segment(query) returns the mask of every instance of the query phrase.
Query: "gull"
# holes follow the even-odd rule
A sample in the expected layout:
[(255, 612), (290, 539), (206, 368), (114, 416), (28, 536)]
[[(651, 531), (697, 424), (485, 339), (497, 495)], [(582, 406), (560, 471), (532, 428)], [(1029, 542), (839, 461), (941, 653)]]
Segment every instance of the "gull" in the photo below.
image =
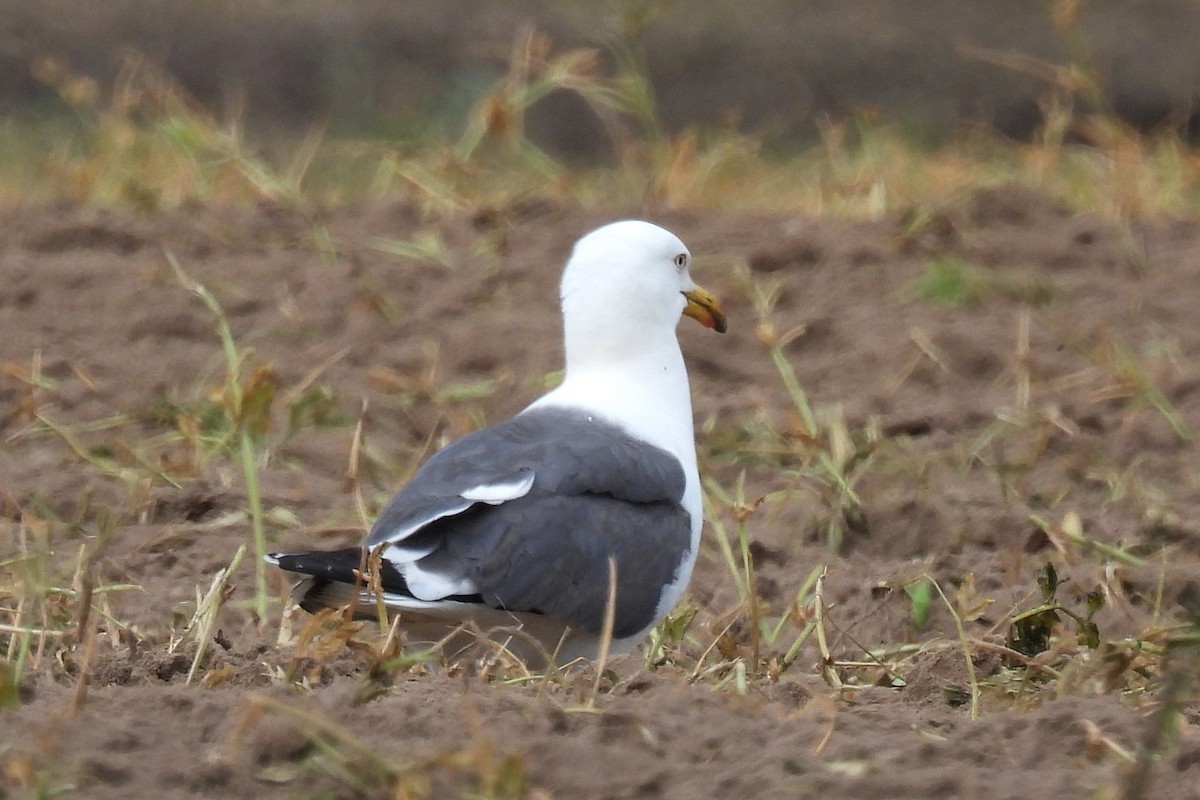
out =
[[(683, 597), (695, 564), (702, 526), (702, 506), (688, 377), (675, 329), (683, 316), (723, 334), (727, 321), (716, 297), (691, 279), (691, 254), (677, 236), (647, 221), (629, 220), (608, 224), (579, 239), (568, 259), (560, 285), (565, 361), (563, 382), (510, 419), (469, 433), (433, 454), (381, 512), (361, 547), (332, 551), (279, 552), (266, 557), (270, 563), (303, 577), (292, 596), (307, 612), (356, 604), (356, 614), (373, 618), (380, 599), (410, 642), (443, 642), (466, 622), (483, 631), (501, 631), (496, 640), (526, 661), (596, 659), (606, 643), (609, 654), (632, 651)], [(378, 553), (375, 582), (362, 576), (367, 552)]]

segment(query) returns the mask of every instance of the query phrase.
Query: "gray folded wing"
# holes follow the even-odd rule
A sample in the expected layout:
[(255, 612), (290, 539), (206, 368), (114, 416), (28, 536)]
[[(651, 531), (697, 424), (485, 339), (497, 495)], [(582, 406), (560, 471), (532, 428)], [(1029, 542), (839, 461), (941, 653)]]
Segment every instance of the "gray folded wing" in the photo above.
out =
[(368, 547), (387, 544), (383, 556), (403, 574), (408, 592), (424, 602), (454, 595), (479, 594), (488, 605), (518, 611), (538, 611), (595, 633), (601, 626), (608, 593), (609, 556), (616, 560), (617, 578), (615, 633), (618, 637), (635, 634), (652, 623), (664, 585), (671, 583), (690, 545), (690, 517), (680, 504), (686, 480), (678, 458), (581, 412), (558, 408), (531, 411), (463, 437), (434, 455), (386, 507), (367, 538)]

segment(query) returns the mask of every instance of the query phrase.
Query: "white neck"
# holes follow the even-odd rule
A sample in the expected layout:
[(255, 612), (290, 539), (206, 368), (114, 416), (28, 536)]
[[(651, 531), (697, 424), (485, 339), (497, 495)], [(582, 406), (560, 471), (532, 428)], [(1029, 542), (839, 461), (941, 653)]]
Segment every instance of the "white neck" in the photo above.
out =
[(531, 406), (567, 405), (596, 411), (599, 416), (620, 427), (636, 437), (654, 444), (677, 456), (685, 464), (685, 472), (695, 468), (695, 452), (689, 384), (681, 352), (673, 333), (667, 342), (645, 343), (638, 349), (612, 348), (608, 351), (598, 350), (594, 341), (573, 349), (571, 338), (567, 340), (567, 368), (563, 383)]

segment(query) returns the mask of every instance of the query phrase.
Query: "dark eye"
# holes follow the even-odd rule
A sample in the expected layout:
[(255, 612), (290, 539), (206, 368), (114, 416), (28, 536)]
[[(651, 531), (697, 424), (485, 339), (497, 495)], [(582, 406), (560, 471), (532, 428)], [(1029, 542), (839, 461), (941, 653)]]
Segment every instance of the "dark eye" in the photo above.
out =
[(674, 263), (677, 269), (681, 270), (685, 268), (687, 264), (687, 254), (681, 253), (674, 257)]

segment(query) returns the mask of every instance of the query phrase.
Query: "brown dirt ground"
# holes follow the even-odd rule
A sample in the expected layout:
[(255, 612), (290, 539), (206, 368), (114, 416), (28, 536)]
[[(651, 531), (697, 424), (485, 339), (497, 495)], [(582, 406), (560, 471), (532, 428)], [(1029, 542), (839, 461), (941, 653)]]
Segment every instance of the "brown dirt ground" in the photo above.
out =
[[(766, 498), (748, 522), (766, 612), (778, 617), (817, 563), (830, 567), (825, 589), (833, 657), (862, 662), (864, 648), (915, 642), (900, 689), (869, 668), (839, 668), (850, 688), (836, 694), (820, 679), (812, 641), (777, 681), (753, 679), (745, 695), (689, 672), (737, 599), (709, 530), (690, 596), (700, 611), (674, 662), (649, 670), (636, 658), (620, 661), (593, 714), (573, 710), (591, 679), (585, 672), (539, 688), (420, 668), (368, 681), (369, 657), (359, 648), (317, 654), (275, 644), (280, 605), (260, 633), (247, 607), (254, 582), (247, 558), (203, 665), (211, 689), (184, 686), (193, 645), (169, 649), (197, 594), (249, 536), (237, 457), (190, 452), (173, 438), (172, 404), (198, 408), (223, 378), (220, 348), (209, 311), (173, 277), (165, 252), (221, 299), (238, 342), (278, 375), (281, 398), (304, 381), (333, 390), (328, 425), (303, 424), (288, 437), (278, 411), (261, 480), (273, 540), (287, 546), (352, 542), (360, 526), (346, 478), (355, 418), (368, 400), (360, 483), (373, 510), (433, 445), (522, 408), (560, 365), (555, 281), (573, 239), (616, 214), (536, 204), (465, 215), (431, 215), (400, 201), (309, 217), (272, 206), (235, 210), (201, 207), (146, 217), (67, 207), (14, 210), (0, 221), (0, 555), (17, 554), (19, 535), (47, 531), (52, 579), (69, 586), (80, 547), (107, 525), (116, 531), (96, 563), (97, 581), (136, 583), (141, 589), (105, 596), (124, 633), (101, 626), (84, 707), (71, 716), (80, 650), (31, 668), (18, 706), (0, 712), (0, 787), (71, 784), (82, 797), (355, 797), (347, 783), (321, 771), (300, 712), (344, 727), (394, 764), (430, 759), (413, 793), (454, 796), (480, 777), (520, 771), (535, 797), (634, 798), (745, 797), (946, 798), (1094, 797), (1116, 785), (1128, 766), (1101, 738), (1135, 751), (1147, 734), (1154, 696), (1115, 692), (1104, 665), (1121, 658), (1123, 640), (1152, 626), (1158, 592), (1164, 620), (1176, 619), (1200, 575), (1200, 457), (1150, 402), (1166, 400), (1192, 429), (1200, 429), (1199, 221), (1124, 226), (1068, 213), (1018, 189), (997, 189), (951, 205), (921, 225), (897, 217), (855, 222), (788, 216), (660, 215), (697, 254), (697, 277), (724, 298), (732, 329), (723, 339), (690, 324), (680, 328), (693, 379), (704, 471), (727, 488), (744, 472), (747, 498)], [(1008, 614), (1037, 604), (1036, 571), (1048, 560), (1068, 579), (1058, 598), (1073, 609), (1097, 586), (1110, 600), (1096, 618), (1107, 648), (1027, 693), (985, 691), (982, 717), (973, 721), (960, 701), (967, 681), (952, 619), (937, 600), (925, 625), (915, 625), (904, 585), (926, 573), (970, 604), (969, 590), (993, 603), (965, 623), (972, 638), (1002, 644)], [(849, 431), (878, 430), (840, 555), (822, 543), (832, 495), (796, 471), (795, 448), (775, 433), (792, 425), (789, 399), (757, 335), (746, 277), (780, 289), (772, 320), (781, 331), (805, 325), (786, 350), (815, 407), (842, 408)], [(930, 260), (951, 253), (975, 264), (987, 287), (969, 308), (941, 308), (913, 290)], [(1147, 797), (1198, 797), (1200, 741), (1188, 715), (1180, 738), (1153, 770)], [(1031, 514), (1057, 523), (1072, 510), (1096, 541), (1151, 553), (1147, 567), (1114, 566), (1036, 527)], [(403, 258), (375, 248), (375, 240), (432, 234), (445, 242), (444, 264)], [(34, 407), (103, 461), (92, 465), (28, 414)], [(1002, 657), (975, 647), (979, 678), (1001, 685)], [(721, 648), (746, 656), (746, 631), (735, 626)], [(1017, 420), (1019, 375), (1030, 376), (1028, 412)], [(1019, 319), (1030, 308), (1028, 354), (1020, 354)], [(25, 379), (37, 360), (46, 386), (34, 394)], [(148, 477), (148, 465), (179, 477), (179, 486)], [(304, 676), (312, 691), (286, 685), (280, 671)], [(356, 761), (362, 792), (371, 797), (370, 770)], [(336, 254), (314, 245), (325, 231), (339, 244)]]

